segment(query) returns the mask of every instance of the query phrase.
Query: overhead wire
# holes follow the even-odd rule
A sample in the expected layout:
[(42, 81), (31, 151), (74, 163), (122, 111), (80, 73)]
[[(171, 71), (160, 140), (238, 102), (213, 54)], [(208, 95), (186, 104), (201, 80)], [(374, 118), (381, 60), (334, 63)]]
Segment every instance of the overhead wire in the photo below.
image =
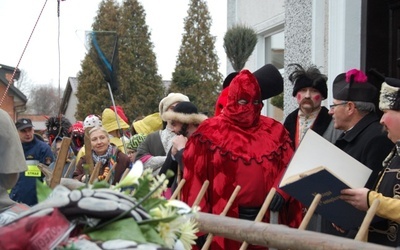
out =
[(13, 82), (16, 72), (21, 61), (27, 48), (30, 41), (38, 23), (40, 19), (44, 9), (48, 1), (49, 0), (45, 0), (45, 2), (34, 25), (34, 26), (27, 41), (21, 55), (17, 64), (15, 67), (11, 77), (8, 82), (7, 86), (3, 95), (0, 101), (0, 107), (1, 107), (4, 101), (10, 87)]

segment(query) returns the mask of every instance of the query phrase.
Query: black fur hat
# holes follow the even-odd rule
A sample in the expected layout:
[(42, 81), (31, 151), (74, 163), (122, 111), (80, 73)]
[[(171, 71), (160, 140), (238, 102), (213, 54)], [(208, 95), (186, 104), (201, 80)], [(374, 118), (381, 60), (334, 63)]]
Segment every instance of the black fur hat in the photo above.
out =
[(293, 91), (292, 95), (295, 96), (300, 89), (308, 87), (311, 87), (319, 91), (323, 97), (323, 99), (327, 99), (327, 76), (321, 73), (317, 67), (313, 65), (308, 68), (309, 69), (304, 69), (301, 65), (297, 64), (291, 64), (288, 66), (294, 66), (295, 70), (289, 75), (289, 80), (294, 84)]

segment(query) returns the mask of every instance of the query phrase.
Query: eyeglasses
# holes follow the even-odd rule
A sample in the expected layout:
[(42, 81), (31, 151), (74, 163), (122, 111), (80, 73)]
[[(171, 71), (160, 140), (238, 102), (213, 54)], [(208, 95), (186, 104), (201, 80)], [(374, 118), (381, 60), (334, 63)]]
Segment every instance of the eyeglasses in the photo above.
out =
[(337, 106), (344, 105), (348, 103), (347, 101), (345, 102), (344, 102), (336, 104), (329, 105), (330, 109), (332, 109), (336, 107)]

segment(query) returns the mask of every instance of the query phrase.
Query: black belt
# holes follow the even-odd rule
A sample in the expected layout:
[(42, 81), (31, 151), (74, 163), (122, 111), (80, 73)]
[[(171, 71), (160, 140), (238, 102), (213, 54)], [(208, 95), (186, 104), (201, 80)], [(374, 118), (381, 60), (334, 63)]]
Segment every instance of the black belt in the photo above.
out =
[(259, 212), (261, 207), (243, 207), (239, 206), (239, 218), (242, 219), (254, 221), (256, 218)]

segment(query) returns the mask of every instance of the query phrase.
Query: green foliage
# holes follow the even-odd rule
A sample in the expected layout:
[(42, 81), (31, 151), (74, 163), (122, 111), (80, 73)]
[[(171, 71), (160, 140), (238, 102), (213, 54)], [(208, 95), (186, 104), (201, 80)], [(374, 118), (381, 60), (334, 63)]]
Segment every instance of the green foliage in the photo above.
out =
[[(92, 27), (94, 31), (116, 31), (118, 35), (118, 74), (119, 90), (113, 93), (116, 104), (123, 107), (128, 118), (131, 122), (136, 116), (150, 114), (158, 111), (158, 104), (164, 95), (164, 88), (161, 80), (161, 76), (157, 74), (156, 56), (152, 50), (153, 46), (150, 40), (150, 33), (145, 22), (145, 13), (143, 8), (137, 0), (125, 0), (120, 7), (117, 0), (103, 0), (100, 5), (98, 13), (94, 23)], [(89, 55), (85, 57), (82, 63), (82, 69), (78, 76), (79, 83), (77, 97), (79, 101), (75, 117), (81, 121), (89, 114), (101, 114), (104, 109), (112, 105), (111, 98), (108, 91), (107, 85), (98, 67), (93, 61), (89, 50)], [(111, 53), (106, 49), (105, 53)], [(110, 45), (109, 49), (113, 49)]]
[(218, 57), (215, 51), (215, 37), (211, 36), (210, 31), (212, 21), (205, 0), (191, 0), (189, 6), (188, 15), (184, 21), (184, 32), (181, 45), (175, 67), (169, 92), (179, 92), (188, 95), (191, 101), (198, 107), (199, 111), (213, 114), (214, 110), (214, 106), (220, 89), (220, 84), (222, 81), (222, 76), (218, 70)]
[(143, 243), (147, 242), (147, 241), (136, 221), (132, 218), (118, 220), (104, 227), (100, 230), (95, 231), (88, 233), (88, 234), (92, 240), (106, 241), (116, 239), (136, 241), (136, 242)]
[(52, 191), (52, 189), (44, 183), (38, 180), (36, 180), (36, 189), (38, 202), (41, 202), (45, 200), (49, 196)]
[(278, 95), (271, 98), (271, 104), (276, 107), (281, 109), (282, 110), (283, 110), (284, 100), (284, 96), (283, 91), (282, 93)]
[(250, 56), (252, 54), (257, 43), (257, 35), (255, 31), (251, 28), (244, 25), (239, 24), (232, 27), (227, 31), (224, 37), (224, 48), (228, 59), (232, 65), (233, 69), (237, 72), (244, 68), (245, 64)]
[(141, 231), (148, 242), (156, 243), (157, 244), (161, 245), (165, 245), (165, 243), (154, 228), (149, 225), (140, 225), (140, 227)]

